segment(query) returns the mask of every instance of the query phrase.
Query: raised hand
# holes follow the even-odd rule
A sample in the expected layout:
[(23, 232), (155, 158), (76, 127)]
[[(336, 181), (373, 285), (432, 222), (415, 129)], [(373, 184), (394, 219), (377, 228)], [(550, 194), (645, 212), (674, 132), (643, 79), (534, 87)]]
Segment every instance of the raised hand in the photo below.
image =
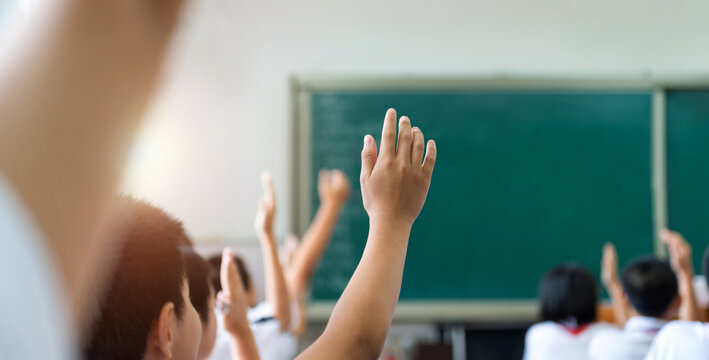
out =
[(350, 182), (342, 171), (338, 169), (328, 170), (323, 169), (319, 172), (318, 185), (318, 191), (320, 199), (322, 203), (330, 203), (338, 205), (343, 205), (349, 197), (351, 188)]
[(601, 270), (601, 277), (603, 284), (606, 288), (619, 284), (620, 280), (618, 268), (618, 257), (616, 249), (614, 245), (609, 242), (604, 245), (603, 250), (603, 254)]
[(389, 109), (385, 117), (379, 153), (374, 139), (371, 135), (366, 135), (364, 139), (364, 147), (362, 151), (362, 162), (360, 180), (364, 206), (371, 220), (391, 225), (400, 225), (410, 228), (422, 208), (428, 192), (436, 156), (436, 149), (435, 142), (430, 139), (425, 147), (423, 133), (416, 127), (412, 128), (409, 118), (404, 115), (399, 121), (398, 144), (397, 146), (396, 112), (394, 109)]
[(670, 262), (673, 269), (677, 274), (687, 274), (691, 273), (693, 276), (693, 268), (691, 252), (691, 247), (681, 234), (664, 228), (660, 235), (663, 242), (667, 245), (670, 258)]
[(670, 263), (676, 275), (678, 282), (678, 289), (681, 300), (679, 311), (679, 316), (680, 320), (695, 321), (700, 319), (700, 315), (696, 301), (692, 282), (694, 275), (694, 270), (692, 260), (691, 247), (681, 234), (667, 229), (664, 229), (660, 234), (661, 239), (668, 247)]
[(244, 331), (250, 331), (246, 313), (248, 308), (246, 296), (241, 278), (237, 270), (233, 252), (228, 247), (223, 250), (220, 272), (220, 279), (222, 287), (222, 291), (218, 294), (218, 305), (222, 310), (223, 321), (225, 329), (230, 333), (240, 333)]
[(261, 176), (261, 181), (263, 192), (263, 194), (258, 203), (257, 214), (255, 221), (255, 229), (261, 238), (268, 236), (273, 237), (273, 226), (276, 209), (275, 193), (271, 177), (269, 173), (263, 173)]

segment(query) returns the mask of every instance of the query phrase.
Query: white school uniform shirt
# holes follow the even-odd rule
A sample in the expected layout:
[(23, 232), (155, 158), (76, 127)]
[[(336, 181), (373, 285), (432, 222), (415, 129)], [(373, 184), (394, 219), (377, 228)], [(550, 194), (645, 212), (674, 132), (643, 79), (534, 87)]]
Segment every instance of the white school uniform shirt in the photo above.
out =
[(667, 322), (666, 320), (651, 317), (639, 316), (634, 316), (627, 321), (623, 329), (617, 328), (611, 328), (600, 331), (595, 335), (591, 341), (589, 348), (589, 354), (591, 359), (596, 360), (643, 360), (647, 354), (654, 339), (657, 334)]
[(709, 359), (709, 324), (705, 323), (684, 321), (673, 321), (666, 325), (657, 335), (648, 353), (646, 360), (704, 360)]
[(66, 360), (75, 358), (73, 336), (69, 324), (68, 309), (56, 268), (46, 249), (40, 233), (29, 212), (0, 174), (0, 360), (33, 359)]
[(576, 331), (572, 331), (568, 328), (556, 322), (548, 321), (533, 325), (526, 333), (525, 341), (524, 360), (556, 360), (554, 359), (566, 360), (570, 359), (577, 360), (582, 360), (589, 359), (588, 354), (589, 345), (592, 338), (599, 332), (614, 327), (606, 323), (593, 323), (585, 327), (581, 327)]
[[(297, 340), (293, 334), (289, 331), (282, 332), (280, 322), (273, 317), (274, 311), (268, 302), (264, 301), (248, 311), (247, 316), (259, 353), (261, 360), (291, 360), (295, 357), (297, 350)], [(232, 359), (229, 345), (229, 333), (224, 329), (222, 316), (217, 312), (217, 336), (215, 346), (209, 357), (210, 360), (228, 360)]]

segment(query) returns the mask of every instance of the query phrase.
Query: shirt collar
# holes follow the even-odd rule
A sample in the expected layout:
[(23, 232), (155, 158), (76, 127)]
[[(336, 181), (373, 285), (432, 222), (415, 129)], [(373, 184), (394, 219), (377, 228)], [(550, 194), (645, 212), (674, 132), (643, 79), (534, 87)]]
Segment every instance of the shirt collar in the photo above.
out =
[(661, 319), (652, 317), (640, 316), (634, 316), (629, 319), (626, 323), (624, 327), (624, 331), (628, 332), (637, 333), (648, 333), (655, 334), (669, 321)]

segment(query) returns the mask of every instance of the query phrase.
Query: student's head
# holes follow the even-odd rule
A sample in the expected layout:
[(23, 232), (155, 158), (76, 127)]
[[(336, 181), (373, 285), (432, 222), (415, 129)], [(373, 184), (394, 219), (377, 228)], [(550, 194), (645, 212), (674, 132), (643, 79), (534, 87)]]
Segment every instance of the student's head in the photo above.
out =
[(597, 306), (599, 295), (597, 285), (591, 273), (580, 265), (571, 263), (561, 265), (552, 269), (543, 277), (539, 289), (539, 296), (541, 304), (541, 316), (544, 321), (566, 322), (581, 325), (591, 323), (596, 320)]
[(628, 301), (639, 315), (661, 318), (670, 317), (672, 312), (679, 306), (678, 289), (678, 283), (675, 275), (669, 265), (651, 256), (647, 256), (632, 261), (623, 271), (621, 278), (622, 286)]
[(119, 245), (115, 255), (115, 269), (107, 279), (107, 290), (98, 301), (91, 332), (87, 339), (83, 353), (87, 359), (195, 359), (201, 335), (201, 326), (198, 315), (189, 298), (189, 289), (180, 248), (181, 239), (187, 238), (181, 224), (161, 210), (146, 203), (123, 197), (112, 215), (110, 221), (111, 237)]
[[(257, 299), (257, 292), (252, 282), (250, 275), (243, 259), (236, 255), (234, 255), (235, 263), (243, 284), (248, 300), (249, 306), (255, 306)], [(212, 285), (216, 292), (221, 291), (220, 269), (222, 256), (220, 255), (214, 255), (208, 260), (212, 268)]]
[(215, 345), (217, 329), (216, 316), (214, 312), (215, 294), (211, 281), (211, 268), (208, 262), (199, 255), (191, 247), (185, 246), (181, 246), (182, 254), (185, 265), (190, 291), (190, 300), (199, 315), (202, 325), (202, 337), (200, 343), (198, 354), (198, 359), (204, 359), (208, 357)]

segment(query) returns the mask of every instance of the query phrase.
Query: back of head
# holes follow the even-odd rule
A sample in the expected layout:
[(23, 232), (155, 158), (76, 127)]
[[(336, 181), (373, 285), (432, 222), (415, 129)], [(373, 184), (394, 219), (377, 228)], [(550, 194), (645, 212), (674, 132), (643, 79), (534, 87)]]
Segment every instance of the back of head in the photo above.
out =
[(190, 247), (182, 245), (181, 250), (188, 282), (190, 295), (190, 301), (197, 311), (203, 324), (207, 323), (210, 314), (209, 303), (211, 296), (210, 288), (211, 270), (210, 264)]
[(580, 325), (591, 323), (596, 320), (598, 297), (598, 290), (595, 280), (589, 271), (577, 264), (564, 264), (551, 269), (544, 277), (540, 285), (539, 294), (541, 305), (541, 320), (570, 323)]
[[(221, 284), (220, 276), (220, 272), (222, 256), (220, 255), (214, 255), (209, 258), (208, 261), (212, 269), (211, 273), (212, 285), (215, 293), (222, 289)], [(252, 284), (251, 280), (250, 275), (242, 258), (234, 254), (235, 263), (245, 289), (248, 292), (251, 288)]]
[(652, 256), (647, 256), (632, 261), (623, 271), (621, 279), (624, 291), (630, 302), (636, 311), (641, 315), (653, 317), (663, 317), (678, 294), (678, 282), (671, 268), (667, 263), (663, 262)]
[(180, 243), (187, 237), (181, 224), (161, 210), (149, 204), (128, 198), (121, 198), (110, 218), (110, 234), (119, 249), (115, 254), (108, 254), (116, 257), (114, 271), (107, 279), (108, 283), (106, 291), (99, 301), (93, 317), (92, 329), (84, 348), (84, 356), (88, 359), (143, 359), (147, 346), (147, 339), (152, 327), (164, 305), (170, 302), (174, 303), (174, 311), (178, 318), (182, 318), (185, 305), (182, 292), (184, 278), (184, 266), (180, 250)]

